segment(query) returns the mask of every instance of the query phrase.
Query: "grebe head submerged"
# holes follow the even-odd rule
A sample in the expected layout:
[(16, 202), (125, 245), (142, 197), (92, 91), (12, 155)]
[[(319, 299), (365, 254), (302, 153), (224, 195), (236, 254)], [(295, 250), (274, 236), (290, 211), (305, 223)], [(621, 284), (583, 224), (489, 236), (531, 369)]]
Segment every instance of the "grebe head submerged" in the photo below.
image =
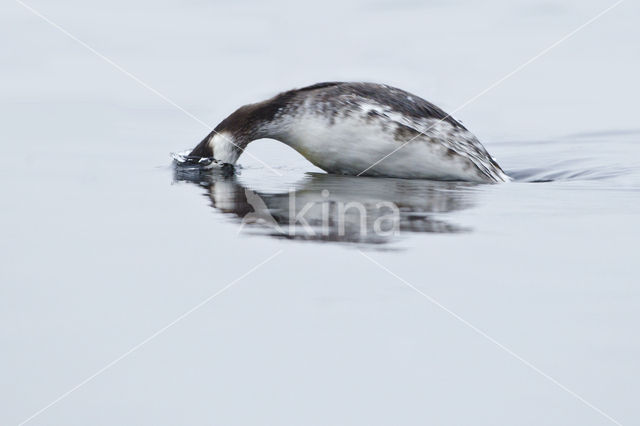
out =
[(282, 93), (265, 101), (241, 107), (225, 119), (190, 152), (190, 160), (209, 159), (210, 163), (234, 165), (247, 145), (255, 139), (270, 138), (278, 140), (294, 148), (314, 164), (328, 173), (422, 179), (470, 181), (490, 183), (505, 182), (510, 180), (473, 134), (449, 115), (436, 106), (417, 96), (389, 86), (370, 83), (319, 83), (319, 84)]
[(189, 156), (194, 158), (201, 157), (214, 159), (218, 163), (234, 165), (242, 152), (251, 140), (256, 139), (256, 134), (257, 124), (251, 115), (254, 110), (253, 105), (246, 105), (237, 110), (224, 120), (201, 141), (191, 152)]
[(191, 160), (197, 161), (202, 165), (206, 167), (212, 164), (223, 164), (234, 165), (245, 147), (246, 143), (242, 147), (239, 142), (233, 135), (228, 132), (219, 132), (213, 131), (202, 140), (191, 152), (187, 158)]

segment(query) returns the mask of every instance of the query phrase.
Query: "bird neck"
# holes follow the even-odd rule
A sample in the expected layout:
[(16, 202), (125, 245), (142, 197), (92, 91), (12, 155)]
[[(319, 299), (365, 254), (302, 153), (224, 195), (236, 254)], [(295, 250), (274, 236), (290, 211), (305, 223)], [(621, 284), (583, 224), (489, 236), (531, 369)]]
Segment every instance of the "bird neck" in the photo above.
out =
[(260, 103), (245, 105), (234, 112), (217, 125), (215, 129), (192, 151), (191, 155), (203, 157), (212, 157), (223, 163), (235, 164), (247, 145), (254, 140), (264, 138), (279, 139), (282, 118), (276, 118), (277, 111), (266, 101)]

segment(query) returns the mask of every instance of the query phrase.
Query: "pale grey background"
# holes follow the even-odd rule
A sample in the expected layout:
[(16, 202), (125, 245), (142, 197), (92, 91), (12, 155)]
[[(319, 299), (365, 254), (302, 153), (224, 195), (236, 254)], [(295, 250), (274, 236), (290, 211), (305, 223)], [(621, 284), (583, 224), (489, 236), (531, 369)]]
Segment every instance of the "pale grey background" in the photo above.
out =
[[(173, 183), (169, 152), (190, 148), (204, 136), (206, 129), (15, 2), (0, 5), (2, 151), (0, 326), (0, 424), (17, 424), (98, 369), (281, 248), (285, 253), (29, 423), (36, 425), (427, 425), (606, 425), (612, 423), (477, 334), (362, 257), (353, 246), (291, 242), (237, 234), (238, 223), (212, 209), (198, 186)], [(509, 172), (540, 168), (548, 176), (558, 171), (566, 180), (547, 184), (520, 183), (479, 187), (470, 194), (475, 207), (447, 215), (447, 219), (474, 231), (455, 235), (405, 234), (392, 243), (393, 251), (364, 251), (627, 426), (640, 422), (637, 241), (640, 236), (638, 82), (640, 74), (639, 3), (627, 1), (456, 115), (479, 136)], [(390, 83), (425, 97), (450, 111), (613, 3), (608, 1), (468, 1), (178, 2), (123, 1), (97, 2), (32, 0), (27, 3), (188, 110), (213, 125), (238, 106), (289, 88), (324, 80), (364, 80)], [(242, 180), (251, 188), (282, 192), (314, 168), (289, 148), (264, 140), (249, 149), (286, 175), (279, 179), (245, 156)]]

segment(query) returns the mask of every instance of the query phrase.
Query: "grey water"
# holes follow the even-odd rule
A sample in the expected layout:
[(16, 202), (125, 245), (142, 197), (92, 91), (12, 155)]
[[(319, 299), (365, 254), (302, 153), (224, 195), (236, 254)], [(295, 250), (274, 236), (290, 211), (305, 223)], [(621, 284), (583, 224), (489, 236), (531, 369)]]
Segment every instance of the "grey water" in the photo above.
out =
[[(169, 154), (191, 148), (221, 119), (242, 104), (266, 98), (282, 90), (326, 80), (362, 80), (388, 83), (424, 97), (450, 112), (613, 4), (605, 1), (306, 2), (55, 2), (4, 2), (0, 7), (2, 151), (0, 169), (3, 196), (0, 202), (0, 424), (85, 425), (265, 424), (292, 425), (420, 424), (627, 425), (639, 423), (640, 370), (638, 241), (640, 236), (640, 164), (638, 4), (626, 0), (453, 114), (478, 136), (514, 181), (508, 184), (490, 185), (327, 175), (281, 143), (264, 139), (249, 146), (237, 174), (201, 173), (176, 167)], [(360, 202), (368, 217), (363, 234), (356, 216), (342, 227), (319, 216), (325, 203)], [(386, 236), (371, 232), (381, 201), (399, 206), (398, 232)], [(276, 232), (275, 227), (289, 226), (301, 209), (289, 210), (291, 195), (302, 205), (309, 202), (314, 234)]]

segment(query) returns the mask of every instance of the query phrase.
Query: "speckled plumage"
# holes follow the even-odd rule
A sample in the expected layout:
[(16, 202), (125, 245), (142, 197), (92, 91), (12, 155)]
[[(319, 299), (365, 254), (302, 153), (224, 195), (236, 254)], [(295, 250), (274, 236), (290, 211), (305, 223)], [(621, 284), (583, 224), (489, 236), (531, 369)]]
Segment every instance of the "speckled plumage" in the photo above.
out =
[(224, 120), (192, 151), (191, 155), (213, 157), (224, 162), (234, 163), (248, 143), (258, 138), (273, 138), (290, 145), (317, 166), (328, 172), (346, 174), (488, 182), (502, 182), (510, 180), (473, 134), (438, 107), (423, 99), (400, 89), (381, 84), (329, 82), (284, 92), (266, 101), (243, 106)]

